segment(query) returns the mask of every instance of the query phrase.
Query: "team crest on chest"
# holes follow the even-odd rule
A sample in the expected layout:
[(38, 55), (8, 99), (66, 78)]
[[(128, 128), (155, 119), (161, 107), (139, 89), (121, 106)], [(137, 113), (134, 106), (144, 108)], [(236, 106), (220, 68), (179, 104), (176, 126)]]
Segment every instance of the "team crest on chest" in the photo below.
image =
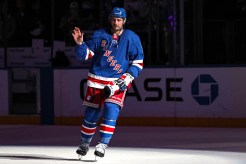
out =
[(102, 40), (101, 43), (101, 47), (105, 47), (107, 43), (107, 41), (106, 40)]

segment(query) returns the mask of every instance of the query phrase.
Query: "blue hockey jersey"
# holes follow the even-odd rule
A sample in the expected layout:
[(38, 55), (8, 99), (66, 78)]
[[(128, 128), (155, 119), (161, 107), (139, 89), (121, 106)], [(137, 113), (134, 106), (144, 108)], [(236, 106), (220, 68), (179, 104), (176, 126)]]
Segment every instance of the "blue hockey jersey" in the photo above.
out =
[(77, 45), (75, 48), (75, 52), (79, 59), (84, 60), (91, 60), (91, 66), (89, 70), (88, 79), (87, 85), (92, 87), (99, 88), (103, 88), (109, 82), (117, 79), (124, 73), (130, 73), (134, 78), (138, 77), (139, 73), (143, 70), (143, 65), (144, 53), (142, 47), (141, 42), (137, 34), (130, 30), (124, 29), (122, 33), (119, 37), (112, 35), (108, 29), (101, 29), (94, 32), (90, 39), (81, 45)]

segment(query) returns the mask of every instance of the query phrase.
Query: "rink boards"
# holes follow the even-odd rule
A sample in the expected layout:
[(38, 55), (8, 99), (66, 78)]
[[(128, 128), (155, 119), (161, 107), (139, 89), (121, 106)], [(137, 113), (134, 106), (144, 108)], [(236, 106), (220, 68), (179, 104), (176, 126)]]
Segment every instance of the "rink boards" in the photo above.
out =
[[(132, 88), (128, 91), (123, 110), (121, 112), (119, 123), (124, 124), (137, 125), (141, 123), (147, 125), (175, 125), (200, 126), (210, 126), (223, 125), (228, 126), (232, 125), (245, 127), (246, 112), (245, 108), (246, 102), (246, 76), (245, 78), (246, 68), (242, 67), (234, 67), (222, 68), (217, 68), (145, 68), (141, 74), (134, 82)], [(80, 123), (84, 108), (82, 101), (86, 86), (87, 73), (88, 69), (54, 69), (52, 73), (53, 79), (53, 86), (52, 90), (53, 98), (53, 107), (48, 110), (53, 110), (54, 124), (75, 124)], [(6, 70), (0, 70), (1, 81), (0, 84), (1, 111), (0, 115), (4, 116), (8, 115), (8, 105), (6, 97), (8, 96), (7, 84), (3, 78), (8, 79)], [(41, 104), (46, 104), (45, 100), (41, 97)], [(45, 81), (45, 76), (42, 77), (40, 82)], [(43, 87), (40, 91), (45, 90)]]

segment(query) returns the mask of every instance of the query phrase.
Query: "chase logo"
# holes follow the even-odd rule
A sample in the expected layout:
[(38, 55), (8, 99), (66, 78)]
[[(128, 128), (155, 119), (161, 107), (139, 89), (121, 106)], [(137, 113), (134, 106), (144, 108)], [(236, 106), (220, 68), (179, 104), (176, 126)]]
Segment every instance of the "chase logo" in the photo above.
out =
[(195, 100), (201, 105), (210, 105), (218, 96), (218, 87), (219, 89), (217, 82), (210, 76), (212, 75), (206, 74), (200, 74), (193, 82), (191, 88), (192, 95)]

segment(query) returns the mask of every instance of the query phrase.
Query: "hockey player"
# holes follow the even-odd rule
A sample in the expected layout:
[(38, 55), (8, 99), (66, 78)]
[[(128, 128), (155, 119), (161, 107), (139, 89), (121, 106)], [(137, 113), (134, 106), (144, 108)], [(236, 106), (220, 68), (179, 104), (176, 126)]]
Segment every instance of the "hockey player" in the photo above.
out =
[(72, 35), (76, 43), (75, 52), (79, 59), (84, 60), (91, 60), (92, 65), (89, 70), (87, 84), (87, 90), (85, 95), (84, 104), (86, 106), (81, 131), (81, 143), (78, 147), (77, 154), (84, 156), (89, 149), (89, 146), (96, 129), (100, 113), (102, 112), (102, 120), (100, 126), (100, 139), (99, 143), (95, 148), (94, 154), (100, 157), (104, 157), (105, 151), (114, 132), (116, 124), (120, 111), (123, 107), (123, 103), (127, 89), (129, 89), (132, 81), (138, 77), (143, 68), (143, 63), (144, 55), (140, 39), (137, 34), (130, 30), (123, 28), (126, 21), (126, 13), (123, 8), (115, 7), (109, 15), (109, 28), (104, 28), (94, 32), (94, 34), (85, 43), (83, 37), (84, 33), (82, 33), (78, 27), (75, 27)]

